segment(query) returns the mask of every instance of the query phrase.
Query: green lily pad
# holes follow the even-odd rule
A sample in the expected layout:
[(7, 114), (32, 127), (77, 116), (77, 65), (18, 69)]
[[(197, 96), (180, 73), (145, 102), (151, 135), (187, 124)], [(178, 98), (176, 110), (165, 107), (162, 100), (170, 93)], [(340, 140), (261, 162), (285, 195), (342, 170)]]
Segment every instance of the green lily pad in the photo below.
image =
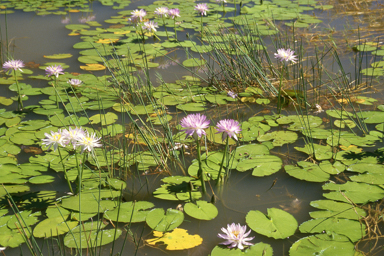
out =
[(25, 242), (25, 237), (29, 238), (31, 235), (29, 231), (28, 230), (24, 233), (19, 233), (21, 232), (17, 229), (10, 229), (6, 226), (2, 226), (0, 229), (0, 245), (4, 247), (8, 247), (13, 248), (19, 247), (21, 244)]
[(347, 219), (358, 220), (367, 215), (364, 210), (354, 205), (347, 203), (338, 202), (331, 200), (317, 200), (310, 203), (311, 206), (323, 210), (321, 211), (313, 211), (309, 213), (312, 218), (333, 218), (331, 217), (339, 218), (343, 218)]
[(102, 126), (107, 125), (115, 123), (117, 121), (118, 117), (115, 113), (109, 112), (105, 114), (97, 114), (90, 117), (89, 119), (91, 122), (91, 124), (97, 124), (101, 123)]
[(288, 124), (293, 123), (288, 128), (288, 130), (297, 131), (305, 129), (310, 129), (315, 128), (321, 125), (322, 124), (322, 120), (320, 117), (316, 116), (309, 115), (305, 116), (292, 115), (288, 116), (285, 116), (278, 119), (275, 121), (279, 124)]
[(184, 218), (184, 214), (180, 211), (173, 209), (168, 209), (165, 213), (164, 209), (160, 208), (157, 208), (152, 210), (147, 214), (146, 221), (147, 225), (154, 230), (158, 231), (163, 232), (171, 231), (177, 227), (183, 222)]
[(283, 239), (288, 237), (294, 234), (298, 226), (296, 219), (290, 214), (280, 209), (274, 208), (268, 208), (267, 210), (268, 214), (266, 215), (259, 211), (249, 211), (246, 216), (246, 221), (249, 227), (256, 232), (263, 235), (277, 239)]
[(331, 159), (333, 155), (332, 149), (331, 146), (327, 145), (322, 146), (324, 145), (315, 144), (311, 143), (312, 144), (306, 144), (303, 148), (297, 147), (293, 147), (297, 150), (305, 153), (311, 156), (313, 156), (318, 160), (324, 160)]
[(13, 229), (22, 228), (20, 227), (26, 228), (27, 226), (31, 226), (35, 224), (39, 221), (37, 217), (41, 216), (41, 212), (36, 212), (32, 213), (32, 211), (28, 210), (25, 211), (20, 211), (22, 212), (16, 214), (18, 215), (16, 218), (16, 215), (12, 215), (9, 219), (7, 223), (8, 228)]
[(183, 111), (194, 111), (192, 112), (204, 111), (206, 109), (205, 104), (201, 103), (187, 103), (185, 104), (177, 105), (177, 107), (176, 108)]
[(211, 220), (215, 218), (218, 214), (218, 211), (216, 207), (212, 204), (205, 201), (197, 201), (194, 203), (186, 203), (184, 207), (184, 209), (185, 213), (194, 218), (201, 220)]
[(304, 180), (312, 182), (324, 182), (329, 180), (330, 176), (329, 174), (325, 172), (317, 165), (313, 163), (301, 161), (297, 163), (298, 167), (291, 165), (285, 165), (284, 167), (287, 173), (288, 174), (298, 179)]
[(38, 175), (40, 176), (33, 177), (28, 180), (28, 182), (29, 182), (33, 184), (45, 184), (50, 183), (54, 181), (54, 177), (49, 175)]
[(268, 244), (267, 244), (260, 242), (258, 243), (253, 245), (249, 247), (244, 250), (239, 250), (241, 249), (235, 248), (229, 249), (229, 248), (222, 246), (215, 246), (211, 252), (210, 256), (244, 256), (242, 255), (249, 256), (271, 256), (273, 255), (273, 251), (272, 247)]
[(305, 222), (300, 225), (299, 230), (303, 233), (322, 233), (325, 231), (330, 233), (334, 233), (348, 237), (352, 242), (356, 242), (366, 235), (365, 228), (366, 228), (365, 224), (355, 220), (346, 219), (342, 219), (334, 217), (335, 218), (323, 218), (313, 219)]
[(295, 142), (298, 138), (298, 137), (297, 133), (290, 131), (276, 131), (262, 135), (257, 138), (257, 140), (261, 142), (273, 140), (272, 142), (273, 146), (281, 146), (284, 144), (292, 143)]
[(340, 201), (348, 203), (351, 201), (357, 204), (363, 204), (369, 202), (373, 202), (382, 199), (384, 196), (384, 189), (380, 188), (379, 186), (362, 183), (348, 181), (344, 184), (340, 184), (330, 183), (323, 185), (323, 190), (333, 190), (333, 192), (325, 193), (324, 192), (323, 196), (329, 199)]
[(122, 203), (114, 209), (105, 213), (105, 218), (109, 219), (113, 221), (129, 223), (134, 223), (141, 222), (145, 221), (147, 215), (149, 211), (148, 209), (153, 208), (154, 204), (150, 202), (143, 201), (139, 201), (137, 202), (130, 202)]
[(333, 234), (320, 234), (302, 238), (295, 242), (291, 247), (289, 251), (289, 256), (297, 256), (320, 255), (355, 255), (355, 246), (347, 237), (340, 235), (332, 233)]
[(63, 53), (61, 54), (45, 55), (44, 54), (44, 58), (53, 59), (64, 59), (72, 57), (74, 55), (67, 53)]
[(65, 220), (62, 216), (57, 216), (59, 217), (45, 219), (41, 222), (34, 228), (33, 233), (34, 237), (45, 238), (52, 237), (60, 235), (67, 233), (70, 229), (72, 229), (76, 227), (78, 223), (78, 221), (69, 221)]
[(202, 59), (194, 58), (190, 58), (192, 59), (184, 60), (182, 64), (186, 67), (196, 67), (201, 66), (206, 64), (206, 60)]
[[(82, 248), (90, 248), (99, 247), (103, 245), (108, 244), (116, 240), (123, 232), (118, 228), (105, 230), (102, 228), (106, 225), (101, 225), (96, 221), (89, 222), (83, 223), (79, 226), (78, 226), (71, 230), (64, 238), (64, 246), (71, 248), (80, 248), (80, 244)], [(80, 233), (80, 228), (82, 229)]]

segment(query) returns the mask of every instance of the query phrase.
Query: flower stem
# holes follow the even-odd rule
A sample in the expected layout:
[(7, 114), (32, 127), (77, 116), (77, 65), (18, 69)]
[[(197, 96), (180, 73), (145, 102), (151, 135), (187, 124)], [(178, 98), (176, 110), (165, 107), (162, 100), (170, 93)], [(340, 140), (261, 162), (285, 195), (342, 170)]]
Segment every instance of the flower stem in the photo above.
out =
[(67, 181), (67, 183), (71, 193), (73, 194), (73, 190), (69, 180), (68, 177), (65, 166), (63, 162), (62, 153), (61, 155), (60, 147), (58, 147), (58, 150), (62, 165), (65, 176), (65, 178)]
[(282, 109), (281, 102), (281, 98), (280, 100), (281, 94), (282, 80), (283, 78), (284, 68), (282, 68), (280, 79), (279, 87), (278, 96), (278, 114), (281, 114), (281, 107)]
[[(228, 154), (229, 142), (229, 136), (227, 136), (226, 140), (226, 144), (223, 156), (218, 175), (216, 182), (216, 186), (220, 181), (221, 177), (221, 173), (222, 171), (225, 158), (227, 156), (227, 157), (229, 160), (229, 156), (226, 155)], [(225, 175), (226, 177), (226, 172)]]
[(174, 28), (175, 34), (175, 38), (177, 41), (177, 37), (176, 24), (176, 16), (174, 19)]
[(18, 82), (16, 74), (16, 70), (14, 70), (14, 76), (18, 92), (18, 111), (21, 111), (23, 109), (23, 105), (21, 97), (20, 87)]
[(163, 27), (164, 26), (167, 37), (168, 41), (169, 39), (169, 37), (165, 23), (164, 16), (162, 16), (163, 23)]
[(200, 178), (202, 186), (203, 193), (207, 192), (206, 191), (205, 183), (204, 178), (203, 170), (202, 169), (201, 152), (200, 144), (199, 139), (196, 140), (197, 146), (197, 154), (199, 166), (198, 173), (198, 178)]
[(54, 80), (55, 78), (55, 84), (54, 84), (56, 95), (57, 108), (59, 108), (58, 94), (57, 87), (57, 77), (55, 76)]
[(201, 38), (203, 38), (203, 15), (201, 15)]

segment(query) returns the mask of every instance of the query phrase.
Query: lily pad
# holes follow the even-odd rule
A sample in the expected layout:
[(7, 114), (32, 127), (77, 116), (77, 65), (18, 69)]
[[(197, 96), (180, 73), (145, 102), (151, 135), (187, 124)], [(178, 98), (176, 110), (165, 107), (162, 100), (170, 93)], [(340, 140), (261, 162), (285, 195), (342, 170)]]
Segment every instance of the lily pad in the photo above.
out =
[(285, 165), (284, 167), (286, 171), (289, 175), (294, 177), (298, 179), (304, 180), (312, 182), (324, 182), (329, 180), (330, 176), (329, 174), (325, 172), (317, 165), (313, 163), (301, 161), (297, 163), (298, 166), (289, 165)]
[(184, 209), (185, 213), (192, 217), (193, 217), (200, 220), (211, 220), (215, 218), (218, 214), (218, 211), (215, 205), (212, 204), (205, 201), (200, 201), (200, 200), (193, 203), (189, 203), (185, 204)]
[(298, 138), (298, 137), (297, 133), (290, 131), (276, 131), (262, 135), (257, 138), (257, 140), (261, 142), (273, 140), (272, 142), (273, 146), (281, 146), (284, 144), (292, 143), (295, 142)]
[(366, 212), (362, 209), (352, 204), (348, 203), (338, 202), (331, 200), (317, 200), (310, 203), (311, 206), (323, 210), (321, 211), (313, 211), (309, 213), (312, 218), (333, 218), (331, 217), (339, 218), (343, 218), (347, 219), (358, 220), (366, 216)]
[(69, 221), (65, 220), (62, 216), (57, 216), (59, 217), (45, 219), (41, 222), (34, 228), (33, 233), (34, 237), (45, 238), (52, 237), (64, 234), (68, 232), (71, 229), (77, 226), (78, 222), (79, 221)]
[(114, 209), (105, 213), (105, 218), (109, 219), (113, 221), (129, 223), (134, 223), (141, 222), (145, 221), (147, 215), (149, 211), (148, 209), (153, 208), (154, 204), (150, 202), (143, 201), (139, 201), (137, 202), (130, 202), (122, 203)]
[(277, 239), (283, 239), (288, 237), (294, 234), (298, 226), (296, 219), (290, 214), (280, 209), (274, 208), (268, 208), (267, 210), (268, 214), (266, 215), (259, 211), (249, 211), (246, 216), (246, 221), (249, 227), (256, 232), (263, 235)]
[(180, 225), (183, 222), (184, 218), (184, 214), (180, 211), (172, 209), (167, 209), (166, 213), (163, 208), (157, 208), (152, 210), (147, 214), (146, 222), (150, 228), (157, 231), (164, 232), (170, 231), (174, 229)]

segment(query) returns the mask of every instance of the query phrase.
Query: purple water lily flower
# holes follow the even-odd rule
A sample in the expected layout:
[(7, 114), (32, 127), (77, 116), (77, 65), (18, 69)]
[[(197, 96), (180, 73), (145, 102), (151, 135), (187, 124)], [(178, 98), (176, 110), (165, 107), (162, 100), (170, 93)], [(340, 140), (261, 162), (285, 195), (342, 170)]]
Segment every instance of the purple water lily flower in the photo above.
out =
[(245, 244), (245, 246), (249, 246), (254, 245), (251, 243), (247, 241), (251, 241), (255, 237), (248, 237), (249, 233), (250, 234), (251, 230), (249, 230), (246, 234), (246, 230), (247, 226), (246, 225), (242, 226), (239, 224), (232, 223), (231, 225), (227, 224), (227, 229), (223, 228), (220, 230), (226, 234), (218, 234), (218, 238), (226, 239), (226, 241), (219, 244), (228, 245), (229, 245), (228, 248), (233, 248), (237, 247), (238, 249), (243, 250)]
[(2, 67), (4, 68), (7, 73), (8, 71), (8, 75), (11, 74), (12, 70), (20, 70), (18, 71), (23, 72), (21, 68), (23, 68), (25, 66), (22, 60), (9, 60), (4, 63)]
[(297, 59), (297, 57), (291, 49), (284, 49), (282, 48), (277, 50), (277, 53), (274, 53), (275, 57), (276, 58), (281, 61), (285, 61), (284, 60), (287, 62), (290, 61), (294, 63), (296, 63)]
[(191, 136), (196, 139), (201, 137), (203, 134), (206, 135), (206, 133), (204, 129), (208, 128), (210, 122), (205, 115), (199, 113), (197, 114), (190, 114), (185, 117), (181, 120), (180, 125), (185, 129), (181, 130), (186, 132), (186, 137)]
[(167, 16), (169, 12), (168, 8), (166, 7), (159, 7), (153, 12), (160, 17), (167, 17)]
[(196, 10), (200, 12), (201, 16), (205, 16), (207, 15), (208, 7), (206, 3), (200, 3), (196, 5), (194, 10)]
[(132, 14), (131, 18), (129, 18), (129, 22), (130, 20), (133, 24), (134, 23), (142, 22), (147, 13), (146, 12), (144, 9), (140, 9), (140, 10), (137, 9), (130, 13)]
[(223, 133), (222, 136), (222, 140), (224, 141), (227, 137), (228, 135), (231, 139), (233, 136), (233, 139), (238, 140), (236, 134), (240, 133), (241, 130), (239, 122), (236, 121), (232, 119), (223, 119), (225, 120), (220, 120), (217, 125), (216, 128), (218, 132), (216, 133)]
[(177, 8), (173, 9), (170, 9), (168, 12), (168, 13), (170, 17), (170, 18), (175, 19), (176, 17), (180, 17), (180, 10)]
[(80, 87), (82, 83), (82, 81), (78, 79), (71, 79), (66, 83), (69, 83), (71, 86), (76, 87)]
[(47, 76), (50, 76), (55, 75), (58, 79), (59, 74), (64, 74), (64, 70), (61, 65), (56, 65), (54, 66), (48, 66), (45, 70)]
[(237, 94), (232, 91), (228, 91), (227, 96), (231, 97), (232, 98), (236, 98), (237, 96)]
[(144, 22), (144, 26), (142, 26), (142, 28), (150, 32), (154, 32), (158, 31), (155, 29), (158, 28), (158, 23), (153, 21), (147, 21), (149, 22)]

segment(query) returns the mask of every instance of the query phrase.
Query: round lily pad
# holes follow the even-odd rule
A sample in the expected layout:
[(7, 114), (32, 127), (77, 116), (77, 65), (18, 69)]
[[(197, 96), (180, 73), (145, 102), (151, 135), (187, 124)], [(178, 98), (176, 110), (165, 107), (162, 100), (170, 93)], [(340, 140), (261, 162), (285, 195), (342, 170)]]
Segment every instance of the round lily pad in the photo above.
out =
[(204, 220), (211, 220), (215, 218), (218, 214), (218, 211), (215, 205), (212, 204), (205, 201), (200, 201), (200, 200), (193, 203), (189, 203), (185, 204), (184, 209), (185, 213), (197, 219)]
[(256, 232), (263, 235), (277, 239), (283, 239), (288, 237), (294, 234), (298, 226), (296, 219), (290, 214), (280, 209), (274, 208), (268, 208), (267, 210), (268, 214), (266, 215), (259, 211), (249, 211), (246, 216), (246, 221), (249, 227)]
[(154, 230), (163, 232), (170, 231), (177, 227), (183, 222), (184, 218), (184, 214), (180, 211), (173, 209), (168, 209), (165, 213), (164, 209), (160, 208), (157, 208), (152, 210), (148, 213), (146, 218), (146, 222), (150, 228)]

